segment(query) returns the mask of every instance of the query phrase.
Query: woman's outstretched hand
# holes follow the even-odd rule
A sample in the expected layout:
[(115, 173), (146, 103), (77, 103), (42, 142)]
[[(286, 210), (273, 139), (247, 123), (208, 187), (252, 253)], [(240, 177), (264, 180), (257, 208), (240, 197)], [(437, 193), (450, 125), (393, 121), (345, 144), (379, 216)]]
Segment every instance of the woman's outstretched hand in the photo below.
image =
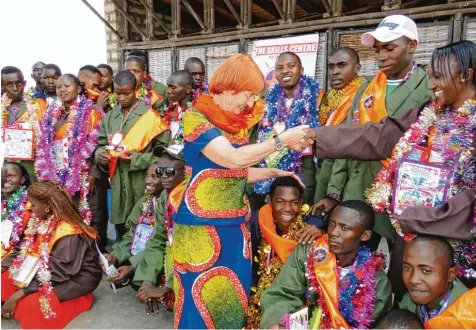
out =
[(290, 176), (297, 180), (302, 187), (305, 188), (306, 188), (305, 184), (303, 182), (300, 177), (295, 174), (294, 172), (281, 170), (279, 169), (275, 169), (275, 178), (280, 177)]

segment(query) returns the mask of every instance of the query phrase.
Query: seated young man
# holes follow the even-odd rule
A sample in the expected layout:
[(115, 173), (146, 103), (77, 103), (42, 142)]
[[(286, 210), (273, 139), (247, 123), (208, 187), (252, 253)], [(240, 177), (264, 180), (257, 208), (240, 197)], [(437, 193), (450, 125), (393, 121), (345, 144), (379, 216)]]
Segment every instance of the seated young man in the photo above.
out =
[(453, 250), (450, 244), (444, 239), (439, 237), (422, 235), (416, 237), (407, 244), (404, 250), (403, 261), (403, 280), (408, 290), (400, 304), (400, 308), (408, 310), (418, 315), (423, 323), (426, 329), (457, 328), (476, 328), (476, 288), (469, 290), (457, 277), (457, 269), (453, 264)]
[(247, 323), (247, 329), (259, 329), (261, 316), (260, 299), (265, 289), (271, 285), (291, 253), (298, 244), (311, 244), (317, 236), (325, 233), (313, 225), (307, 225), (301, 214), (302, 200), (304, 189), (294, 177), (279, 177), (272, 183), (270, 190), (270, 198), (267, 204), (260, 209), (258, 213), (253, 214), (251, 221), (251, 236), (253, 256), (253, 286), (248, 310)]
[[(166, 148), (159, 148), (154, 151), (159, 158), (156, 171), (162, 183), (163, 189), (157, 204), (157, 217), (164, 219), (166, 233), (168, 239), (166, 242), (166, 255), (164, 269), (165, 285), (161, 285), (151, 277), (147, 278), (143, 276), (143, 281), (138, 293), (138, 298), (147, 303), (147, 313), (153, 313), (158, 311), (158, 302), (163, 302), (161, 303), (170, 308), (174, 305), (173, 284), (173, 261), (172, 254), (173, 232), (173, 218), (182, 200), (183, 194), (187, 185), (187, 181), (185, 175), (185, 167), (183, 155), (183, 146), (179, 145), (172, 145)], [(143, 262), (144, 267), (155, 264), (157, 265), (157, 255), (153, 253), (154, 245), (148, 244), (145, 249), (146, 256)]]
[[(154, 230), (158, 238), (161, 234), (164, 244), (166, 235), (164, 220), (163, 218), (159, 218), (156, 209), (161, 194), (163, 190), (162, 183), (156, 172), (158, 165), (155, 163), (150, 165), (146, 173), (145, 179), (146, 193), (136, 204), (133, 208), (126, 222), (126, 226), (127, 230), (124, 236), (112, 246), (112, 250), (110, 254), (104, 254), (109, 263), (118, 267), (118, 275), (108, 279), (114, 283), (128, 283), (129, 278), (133, 278), (133, 283), (138, 283), (137, 279), (144, 276), (138, 266), (145, 257), (145, 247), (150, 239)], [(163, 260), (165, 250), (164, 245), (154, 251), (159, 262)], [(141, 281), (136, 285), (142, 285)]]
[(393, 310), (385, 316), (380, 325), (379, 328), (384, 329), (423, 329), (423, 325), (418, 316), (410, 311), (401, 309)]
[[(280, 319), (286, 314), (295, 312), (307, 305), (310, 314), (309, 328), (339, 329), (344, 328), (369, 328), (391, 309), (391, 285), (384, 271), (384, 256), (373, 253), (361, 243), (370, 240), (375, 219), (373, 209), (362, 201), (348, 200), (337, 206), (332, 213), (329, 221), (328, 234), (320, 237), (311, 245), (298, 245), (291, 254), (273, 284), (265, 290), (261, 300), (262, 315), (261, 328), (277, 329), (282, 326)], [(306, 292), (310, 294), (306, 303)]]

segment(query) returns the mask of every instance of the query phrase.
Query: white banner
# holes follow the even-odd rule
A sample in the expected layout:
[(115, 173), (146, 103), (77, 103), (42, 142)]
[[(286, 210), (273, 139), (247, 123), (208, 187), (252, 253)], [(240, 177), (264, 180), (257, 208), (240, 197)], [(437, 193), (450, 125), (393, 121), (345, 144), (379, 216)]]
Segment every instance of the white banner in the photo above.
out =
[(259, 67), (265, 77), (266, 87), (270, 90), (276, 81), (274, 72), (276, 59), (282, 52), (294, 52), (300, 57), (304, 70), (304, 74), (315, 78), (316, 63), (319, 38), (319, 34), (315, 34), (303, 35), (294, 37), (260, 40), (254, 41), (253, 46), (252, 57)]

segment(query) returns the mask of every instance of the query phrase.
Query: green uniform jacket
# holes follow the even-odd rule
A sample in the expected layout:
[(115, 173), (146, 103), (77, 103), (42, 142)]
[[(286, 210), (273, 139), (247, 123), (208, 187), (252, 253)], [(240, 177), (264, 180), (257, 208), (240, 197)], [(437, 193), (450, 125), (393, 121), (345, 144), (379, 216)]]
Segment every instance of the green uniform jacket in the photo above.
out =
[[(260, 301), (262, 313), (261, 322), (261, 328), (265, 329), (272, 324), (279, 324), (282, 316), (290, 312), (294, 312), (306, 304), (305, 297), (305, 293), (309, 287), (306, 275), (306, 265), (307, 257), (313, 245), (308, 244), (304, 245), (299, 244), (291, 254), (275, 280), (269, 288), (264, 291)], [(376, 277), (377, 288), (376, 292), (377, 296), (375, 303), (373, 315), (374, 320), (378, 320), (390, 310), (392, 306), (392, 295), (390, 282), (384, 271), (378, 271)], [(313, 293), (310, 298), (312, 303), (316, 302), (317, 296)]]
[[(411, 298), (410, 294), (406, 293), (403, 297), (400, 303), (400, 308), (405, 309), (419, 316), (423, 323), (424, 319), (421, 312), (421, 305), (416, 304)], [(453, 287), (448, 305), (449, 306), (455, 302), (459, 297), (469, 290), (458, 278), (454, 287)]]
[[(377, 173), (381, 170), (382, 166), (381, 161), (373, 161), (351, 160), (339, 159), (335, 160), (327, 189), (327, 194), (335, 194), (340, 195), (342, 200), (365, 200), (364, 193), (371, 185)], [(419, 67), (404, 84), (397, 87), (386, 99), (386, 107), (388, 116), (396, 118), (400, 117), (410, 110), (421, 106), (433, 98), (434, 94), (429, 89), (427, 73), (423, 68)], [(376, 215), (374, 231), (390, 240), (392, 239), (394, 231), (387, 214), (380, 213)], [(346, 123), (352, 123), (352, 118), (354, 111), (358, 111), (358, 107), (362, 96), (369, 83), (364, 83), (357, 92), (347, 118)]]
[(159, 94), (163, 96), (164, 98), (158, 101), (154, 104), (153, 103), (152, 108), (156, 110), (161, 114), (165, 111), (165, 107), (167, 103), (166, 101), (167, 97), (167, 86), (163, 84), (152, 79), (152, 89), (153, 89)]
[(144, 280), (151, 281), (156, 284), (158, 276), (162, 272), (164, 264), (165, 250), (167, 240), (167, 236), (165, 228), (165, 215), (164, 210), (167, 198), (167, 193), (164, 189), (160, 195), (157, 202), (157, 206), (155, 211), (154, 234), (146, 243), (145, 249), (140, 253), (136, 255), (131, 255), (131, 248), (139, 216), (142, 212), (145, 197), (141, 198), (134, 207), (127, 220), (126, 225), (128, 230), (121, 240), (113, 245), (111, 254), (116, 257), (119, 266), (128, 260), (135, 269), (133, 283), (140, 286)]
[[(170, 131), (168, 130), (158, 136), (141, 152), (133, 153), (130, 161), (119, 159), (117, 162), (117, 167), (114, 176), (111, 180), (112, 198), (112, 210), (110, 220), (111, 224), (120, 224), (125, 222), (132, 209), (139, 199), (144, 196), (145, 186), (144, 177), (148, 167), (159, 159), (152, 152), (155, 147), (159, 145), (167, 146), (170, 141)], [(105, 149), (108, 144), (107, 137), (120, 130), (121, 124), (123, 117), (120, 107), (115, 107), (104, 116), (100, 124), (100, 130), (98, 138), (98, 148), (95, 154), (97, 160), (98, 153)], [(149, 110), (142, 101), (141, 103), (128, 117), (123, 126), (122, 133), (126, 135), (142, 115)], [(97, 163), (103, 171), (107, 172), (108, 168)]]

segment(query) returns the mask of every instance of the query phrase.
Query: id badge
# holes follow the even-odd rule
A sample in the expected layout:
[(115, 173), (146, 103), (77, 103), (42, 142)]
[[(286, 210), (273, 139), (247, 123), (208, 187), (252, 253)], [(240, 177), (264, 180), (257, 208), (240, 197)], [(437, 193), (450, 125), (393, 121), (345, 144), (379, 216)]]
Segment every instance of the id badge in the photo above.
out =
[(131, 248), (131, 253), (132, 255), (136, 255), (142, 252), (145, 248), (145, 246), (147, 242), (152, 236), (154, 232), (154, 227), (150, 225), (143, 224), (139, 224), (136, 228)]
[(176, 121), (172, 121), (170, 125), (171, 134), (171, 138), (174, 139), (176, 136), (179, 130), (179, 127), (180, 123)]

